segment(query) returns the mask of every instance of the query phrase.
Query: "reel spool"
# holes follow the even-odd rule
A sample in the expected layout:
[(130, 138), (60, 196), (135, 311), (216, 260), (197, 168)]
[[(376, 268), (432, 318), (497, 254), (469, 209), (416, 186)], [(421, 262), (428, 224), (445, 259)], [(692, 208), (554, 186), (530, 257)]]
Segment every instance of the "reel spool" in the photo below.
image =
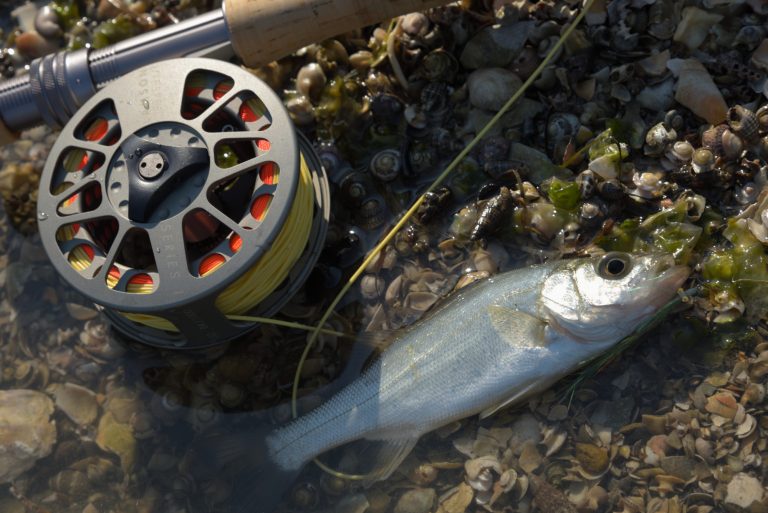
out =
[(278, 96), (268, 86), (240, 67), (216, 60), (187, 58), (160, 62), (132, 72), (98, 92), (70, 120), (55, 143), (43, 171), (38, 200), (38, 225), (45, 249), (55, 268), (73, 287), (101, 306), (119, 331), (146, 344), (167, 348), (203, 348), (230, 340), (253, 329), (257, 324), (230, 319), (241, 315), (272, 316), (299, 290), (311, 271), (324, 244), (330, 212), (328, 179), (308, 140), (296, 132)]

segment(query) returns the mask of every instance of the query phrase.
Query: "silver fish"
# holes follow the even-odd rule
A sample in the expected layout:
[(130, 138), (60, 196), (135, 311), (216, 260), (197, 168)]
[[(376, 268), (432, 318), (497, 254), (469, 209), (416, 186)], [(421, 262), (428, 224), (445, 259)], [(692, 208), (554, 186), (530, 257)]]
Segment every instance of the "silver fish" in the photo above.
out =
[(332, 448), (361, 438), (384, 442), (389, 460), (374, 476), (374, 480), (387, 478), (409, 453), (421, 435), (453, 421), (478, 413), (484, 416), (544, 390), (623, 339), (671, 299), (690, 273), (687, 267), (675, 265), (671, 255), (638, 256), (614, 252), (595, 258), (561, 261), (503, 273), (459, 291), (426, 318), (399, 332), (391, 346), (355, 380), (319, 407), (263, 438), (259, 465), (264, 471), (262, 477), (245, 485), (239, 504), (248, 505), (243, 511), (269, 511), (279, 500), (280, 490), (290, 481), (308, 461)]

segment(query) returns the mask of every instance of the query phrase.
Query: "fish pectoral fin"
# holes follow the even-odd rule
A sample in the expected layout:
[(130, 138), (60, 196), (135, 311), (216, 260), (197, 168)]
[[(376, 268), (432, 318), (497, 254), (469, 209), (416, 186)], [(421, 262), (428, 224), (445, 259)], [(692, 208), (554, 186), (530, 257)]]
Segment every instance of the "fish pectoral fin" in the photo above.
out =
[(480, 414), (480, 419), (484, 419), (494, 414), (501, 409), (516, 402), (524, 397), (536, 388), (536, 383), (532, 383), (525, 387), (519, 390), (513, 395), (500, 403), (483, 410)]
[(548, 344), (545, 330), (547, 323), (540, 319), (525, 312), (504, 306), (496, 305), (489, 305), (488, 312), (492, 325), (499, 336), (511, 345), (516, 346), (537, 346), (544, 347)]
[(378, 481), (385, 480), (393, 473), (410, 453), (417, 442), (419, 437), (408, 437), (406, 438), (400, 438), (374, 441), (381, 444), (375, 459), (377, 465), (366, 476), (362, 483), (367, 487)]

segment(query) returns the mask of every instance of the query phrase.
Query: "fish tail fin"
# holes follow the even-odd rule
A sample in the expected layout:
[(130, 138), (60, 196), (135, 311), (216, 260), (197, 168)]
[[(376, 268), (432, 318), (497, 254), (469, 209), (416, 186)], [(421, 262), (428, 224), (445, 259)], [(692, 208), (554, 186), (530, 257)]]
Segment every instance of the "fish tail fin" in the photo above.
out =
[(282, 503), (285, 493), (289, 490), (302, 469), (285, 469), (270, 456), (267, 443), (267, 431), (229, 433), (206, 437), (201, 450), (209, 462), (231, 479), (232, 491), (230, 498), (231, 512), (236, 513), (272, 513)]

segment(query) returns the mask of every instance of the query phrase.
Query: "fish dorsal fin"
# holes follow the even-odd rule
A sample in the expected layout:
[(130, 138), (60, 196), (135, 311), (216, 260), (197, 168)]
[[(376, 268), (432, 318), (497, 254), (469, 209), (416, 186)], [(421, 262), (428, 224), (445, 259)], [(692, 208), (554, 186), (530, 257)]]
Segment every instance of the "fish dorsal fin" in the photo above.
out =
[(378, 481), (386, 479), (393, 473), (410, 453), (418, 440), (418, 437), (405, 437), (385, 440), (378, 440), (375, 442), (381, 444), (376, 457), (377, 465), (366, 477), (363, 481), (363, 485), (367, 487)]
[(545, 329), (547, 325), (544, 321), (525, 312), (507, 307), (498, 305), (489, 305), (488, 312), (493, 328), (501, 338), (511, 345), (516, 346), (536, 346), (545, 347), (547, 344)]
[(484, 410), (480, 414), (480, 419), (484, 419), (494, 414), (501, 409), (519, 400), (525, 396), (530, 392), (535, 389), (535, 383), (533, 383), (519, 390), (512, 396), (500, 403), (496, 405), (490, 407)]

